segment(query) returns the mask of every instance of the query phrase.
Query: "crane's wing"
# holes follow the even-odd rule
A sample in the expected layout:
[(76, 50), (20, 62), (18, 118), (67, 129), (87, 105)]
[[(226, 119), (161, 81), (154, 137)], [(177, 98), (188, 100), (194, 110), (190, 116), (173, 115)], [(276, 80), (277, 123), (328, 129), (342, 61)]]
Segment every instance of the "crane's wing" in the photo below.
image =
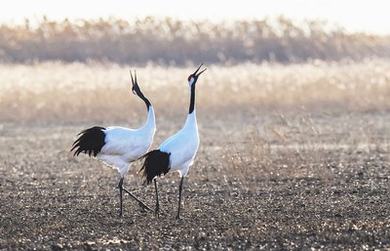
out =
[(146, 152), (151, 144), (151, 140), (145, 139), (144, 135), (140, 134), (139, 131), (131, 129), (120, 127), (110, 127), (105, 130), (106, 137), (105, 140), (105, 144), (101, 150), (101, 154), (106, 155), (114, 155), (121, 156), (125, 157), (129, 159), (136, 159)]

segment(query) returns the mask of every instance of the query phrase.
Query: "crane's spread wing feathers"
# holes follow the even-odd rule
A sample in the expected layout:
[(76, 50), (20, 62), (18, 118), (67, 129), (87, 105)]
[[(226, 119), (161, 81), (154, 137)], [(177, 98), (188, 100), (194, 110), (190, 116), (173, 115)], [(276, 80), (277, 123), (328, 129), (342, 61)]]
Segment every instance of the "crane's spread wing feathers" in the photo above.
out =
[(81, 153), (84, 153), (90, 156), (98, 157), (102, 155), (120, 156), (125, 160), (133, 160), (138, 158), (144, 154), (148, 149), (152, 141), (145, 139), (144, 135), (140, 134), (135, 130), (121, 127), (111, 127), (107, 128), (96, 126), (87, 129), (80, 132), (78, 137), (73, 144), (71, 151), (74, 151), (74, 155), (77, 156)]
[(105, 128), (103, 127), (95, 126), (82, 131), (77, 135), (79, 136), (73, 144), (72, 146), (71, 153), (74, 149), (74, 156), (78, 156), (80, 153), (84, 153), (90, 156), (92, 155), (96, 157), (97, 155), (101, 150), (105, 143), (105, 138), (106, 136), (104, 132)]

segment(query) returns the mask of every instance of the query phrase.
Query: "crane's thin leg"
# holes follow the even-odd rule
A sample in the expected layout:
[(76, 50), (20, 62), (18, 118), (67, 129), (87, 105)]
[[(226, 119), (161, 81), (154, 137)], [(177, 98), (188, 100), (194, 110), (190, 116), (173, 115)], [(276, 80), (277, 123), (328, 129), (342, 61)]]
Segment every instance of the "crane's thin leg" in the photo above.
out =
[(152, 209), (145, 204), (139, 199), (134, 195), (126, 189), (124, 187), (123, 190), (124, 191), (130, 195), (134, 200), (136, 200), (143, 209), (146, 209), (150, 211), (154, 211)]
[(120, 211), (119, 216), (122, 217), (123, 213), (123, 182), (124, 178), (122, 177), (119, 182), (118, 186), (120, 193)]
[(183, 175), (180, 182), (179, 191), (179, 199), (178, 208), (177, 215), (176, 219), (180, 219), (180, 213), (181, 203), (182, 189), (184, 177)]
[(156, 201), (155, 214), (158, 218), (159, 216), (159, 201), (158, 190), (156, 178), (155, 177), (154, 182), (155, 187)]

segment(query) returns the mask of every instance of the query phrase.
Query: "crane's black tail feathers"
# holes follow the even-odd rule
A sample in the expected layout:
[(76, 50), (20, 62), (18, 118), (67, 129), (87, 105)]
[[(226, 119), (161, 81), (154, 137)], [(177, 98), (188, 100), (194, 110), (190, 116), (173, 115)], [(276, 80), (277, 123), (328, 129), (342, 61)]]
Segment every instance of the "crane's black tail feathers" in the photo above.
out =
[(90, 156), (92, 155), (96, 157), (97, 155), (101, 150), (105, 143), (105, 134), (103, 130), (106, 128), (102, 127), (96, 126), (91, 128), (84, 130), (78, 134), (78, 139), (73, 143), (71, 151), (75, 150), (74, 152), (74, 156), (78, 156), (80, 153), (84, 153), (89, 155)]
[(170, 153), (163, 152), (159, 150), (154, 150), (147, 153), (142, 157), (140, 157), (145, 159), (145, 160), (140, 170), (141, 171), (143, 171), (143, 175), (145, 178), (145, 184), (150, 184), (153, 180), (154, 178), (158, 176), (165, 175), (169, 170), (169, 159)]

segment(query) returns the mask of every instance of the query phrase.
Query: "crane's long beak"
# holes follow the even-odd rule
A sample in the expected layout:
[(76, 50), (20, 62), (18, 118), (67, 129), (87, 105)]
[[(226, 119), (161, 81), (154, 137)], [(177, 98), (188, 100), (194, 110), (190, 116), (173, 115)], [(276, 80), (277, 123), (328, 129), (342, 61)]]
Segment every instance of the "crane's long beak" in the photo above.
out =
[[(137, 81), (136, 76), (135, 74), (135, 80), (134, 80), (131, 70), (129, 70), (131, 78), (132, 84), (132, 90), (133, 94), (137, 95), (136, 94), (135, 89), (134, 89), (137, 85)], [(136, 74), (136, 72), (134, 73)]]
[(198, 72), (202, 66), (204, 64), (202, 63), (193, 74), (194, 75), (197, 77), (201, 75), (203, 72), (207, 70), (207, 68), (204, 69), (198, 73)]

